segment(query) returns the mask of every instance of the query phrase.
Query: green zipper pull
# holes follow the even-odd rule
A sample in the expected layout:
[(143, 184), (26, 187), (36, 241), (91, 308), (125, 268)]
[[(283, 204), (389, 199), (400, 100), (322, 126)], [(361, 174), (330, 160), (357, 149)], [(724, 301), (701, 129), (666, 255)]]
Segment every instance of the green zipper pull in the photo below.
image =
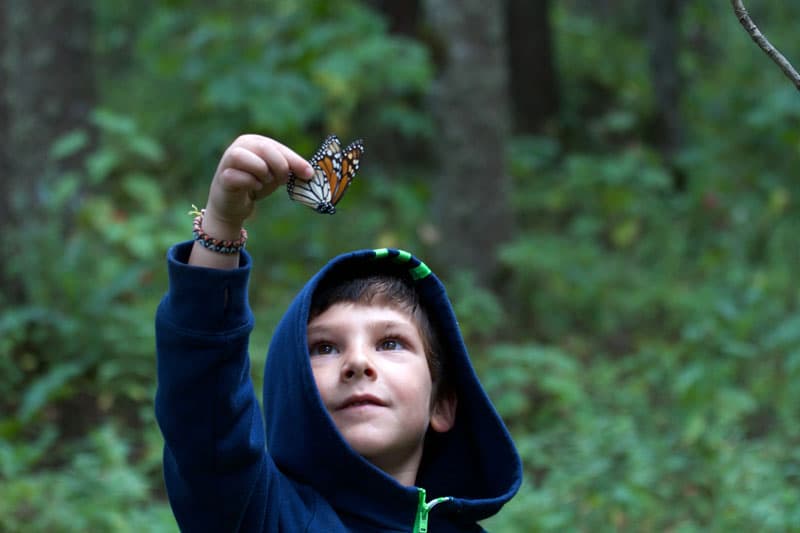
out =
[(418, 488), (418, 504), (416, 517), (414, 525), (413, 533), (427, 533), (428, 529), (428, 515), (429, 511), (426, 505), (426, 492), (424, 488)]
[(451, 497), (443, 497), (437, 498), (426, 504), (426, 491), (422, 488), (418, 488), (418, 505), (416, 517), (414, 525), (413, 533), (428, 533), (428, 518), (430, 510), (438, 504), (451, 500)]

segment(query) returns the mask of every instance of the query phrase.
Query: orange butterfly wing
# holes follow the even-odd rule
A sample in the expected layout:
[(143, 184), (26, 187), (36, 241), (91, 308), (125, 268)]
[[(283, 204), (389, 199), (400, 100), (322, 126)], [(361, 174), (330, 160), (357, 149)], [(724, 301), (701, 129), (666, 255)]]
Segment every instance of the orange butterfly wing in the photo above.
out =
[(331, 191), (334, 191), (338, 183), (341, 166), (341, 144), (338, 138), (334, 135), (330, 135), (325, 140), (311, 161), (312, 166), (316, 165), (320, 168), (328, 179)]
[(360, 158), (364, 151), (363, 143), (360, 139), (350, 144), (342, 153), (340, 161), (340, 170), (338, 179), (336, 185), (332, 187), (332, 191), (331, 204), (336, 205), (341, 198), (355, 176), (360, 166)]

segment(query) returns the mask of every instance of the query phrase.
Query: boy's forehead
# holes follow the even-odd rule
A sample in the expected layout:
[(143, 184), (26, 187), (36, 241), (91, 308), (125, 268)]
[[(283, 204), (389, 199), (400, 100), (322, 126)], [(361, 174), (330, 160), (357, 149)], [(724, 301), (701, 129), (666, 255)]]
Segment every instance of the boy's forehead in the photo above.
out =
[(395, 322), (405, 322), (410, 323), (416, 326), (415, 316), (410, 309), (391, 302), (362, 302), (340, 301), (332, 304), (326, 309), (309, 320), (309, 327), (312, 324), (319, 324), (329, 320), (331, 317), (345, 319), (356, 315), (360, 318), (368, 317), (375, 320), (388, 323)]

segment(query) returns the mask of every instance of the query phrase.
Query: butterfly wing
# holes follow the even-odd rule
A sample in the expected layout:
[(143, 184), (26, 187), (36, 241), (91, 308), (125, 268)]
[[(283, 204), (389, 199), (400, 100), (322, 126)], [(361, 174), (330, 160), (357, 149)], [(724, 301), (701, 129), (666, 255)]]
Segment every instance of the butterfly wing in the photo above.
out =
[[(336, 191), (341, 180), (342, 154), (341, 144), (338, 138), (334, 135), (330, 135), (325, 140), (320, 148), (310, 161), (311, 164), (321, 169), (327, 178), (331, 192)], [(328, 200), (335, 204), (330, 197)]]
[(301, 203), (315, 210), (319, 210), (321, 206), (330, 205), (331, 191), (329, 182), (325, 173), (321, 168), (315, 166), (313, 176), (307, 181), (299, 179), (293, 174), (290, 175), (287, 184), (287, 190), (289, 197), (293, 200)]
[(326, 157), (333, 157), (333, 154), (341, 152), (341, 142), (335, 134), (328, 135), (309, 161), (312, 165), (317, 165), (320, 161)]
[(360, 165), (360, 159), (364, 151), (363, 141), (359, 139), (348, 145), (341, 154), (340, 161), (340, 170), (336, 184), (330, 188), (332, 189), (331, 204), (336, 205), (342, 197), (357, 173)]

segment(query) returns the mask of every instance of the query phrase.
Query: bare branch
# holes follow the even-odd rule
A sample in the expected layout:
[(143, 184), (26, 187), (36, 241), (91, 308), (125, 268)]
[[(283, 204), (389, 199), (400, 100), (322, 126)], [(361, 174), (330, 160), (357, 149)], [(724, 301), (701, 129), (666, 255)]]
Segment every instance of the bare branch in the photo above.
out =
[(800, 89), (800, 74), (795, 70), (791, 64), (766, 38), (751, 19), (741, 0), (731, 0), (732, 5), (738, 19), (741, 24), (752, 38), (758, 45), (781, 69), (784, 73), (794, 84), (799, 91)]

